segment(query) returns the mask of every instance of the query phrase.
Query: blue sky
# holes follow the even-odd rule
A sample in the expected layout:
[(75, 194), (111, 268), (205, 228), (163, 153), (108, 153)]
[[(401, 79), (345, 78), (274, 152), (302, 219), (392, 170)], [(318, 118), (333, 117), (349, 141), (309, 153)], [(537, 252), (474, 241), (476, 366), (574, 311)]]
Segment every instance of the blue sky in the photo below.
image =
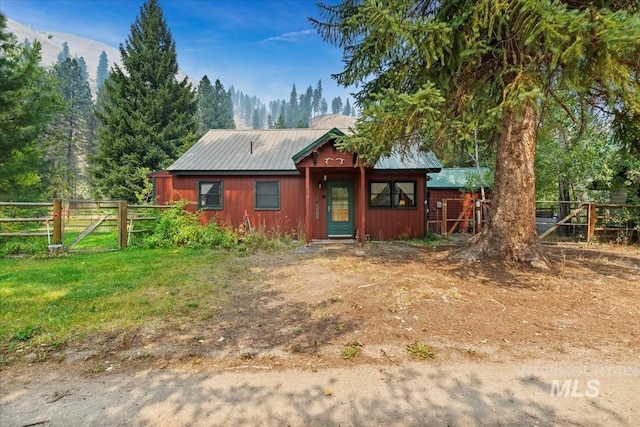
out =
[[(315, 88), (318, 80), (322, 79), (323, 93), (329, 105), (335, 96), (342, 96), (343, 103), (353, 88), (339, 88), (331, 78), (331, 74), (342, 71), (342, 50), (322, 41), (307, 18), (319, 15), (315, 0), (158, 0), (176, 43), (179, 67), (197, 83), (205, 73), (213, 82), (217, 77), (227, 89), (231, 85), (245, 93), (258, 96), (265, 103), (275, 98), (288, 99), (294, 83), (299, 94), (310, 85)], [(38, 30), (72, 33), (117, 47), (126, 40), (144, 1), (140, 0), (0, 0), (0, 11), (9, 18)], [(334, 4), (338, 1), (324, 0), (324, 4)]]

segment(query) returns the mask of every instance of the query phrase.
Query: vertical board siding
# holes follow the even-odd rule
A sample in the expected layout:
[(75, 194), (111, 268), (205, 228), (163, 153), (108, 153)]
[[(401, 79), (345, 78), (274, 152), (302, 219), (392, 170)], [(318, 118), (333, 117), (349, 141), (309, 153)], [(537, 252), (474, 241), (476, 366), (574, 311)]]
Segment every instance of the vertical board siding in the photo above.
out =
[(367, 178), (367, 194), (366, 199), (369, 204), (369, 186), (371, 181), (384, 181), (388, 180), (403, 181), (416, 181), (415, 194), (415, 208), (371, 208), (367, 205), (366, 220), (367, 226), (366, 232), (372, 240), (385, 240), (403, 238), (423, 238), (425, 231), (425, 206), (424, 201), (425, 194), (424, 190), (425, 180), (423, 175), (393, 174), (376, 174)]
[[(223, 181), (223, 209), (206, 209), (202, 211), (203, 222), (207, 223), (213, 219), (228, 226), (237, 227), (244, 223), (246, 215), (253, 228), (261, 228), (268, 232), (293, 233), (298, 234), (300, 224), (303, 224), (304, 216), (304, 181), (298, 176), (177, 176), (173, 177), (174, 195), (173, 201), (182, 199), (192, 201), (198, 201), (198, 187), (200, 182), (209, 181)], [(280, 181), (280, 210), (255, 210), (255, 181)]]
[[(159, 203), (168, 203), (182, 199), (194, 202), (198, 201), (198, 184), (204, 181), (223, 181), (223, 209), (204, 209), (202, 218), (204, 223), (214, 220), (229, 226), (238, 227), (244, 223), (245, 212), (252, 226), (261, 228), (268, 232), (291, 233), (301, 238), (300, 234), (304, 232), (305, 204), (305, 184), (304, 174), (293, 176), (204, 176), (156, 176), (156, 193)], [(366, 188), (360, 188), (359, 169), (313, 167), (310, 172), (311, 228), (311, 239), (327, 239), (327, 181), (353, 181), (354, 195), (354, 219), (360, 210), (360, 192), (365, 191), (366, 228), (363, 232), (372, 239), (422, 238), (425, 232), (424, 176), (420, 174), (371, 174), (367, 171)], [(369, 182), (384, 180), (404, 180), (416, 182), (416, 207), (403, 209), (372, 209), (368, 207), (369, 195)], [(254, 206), (255, 202), (255, 181), (280, 181), (280, 201), (281, 205), (279, 210), (256, 210)], [(356, 220), (354, 234), (359, 231)], [(432, 192), (433, 209), (436, 207)], [(192, 205), (192, 209), (197, 209), (197, 205)], [(316, 205), (319, 209), (316, 216)], [(318, 188), (318, 184), (322, 184), (322, 188)]]

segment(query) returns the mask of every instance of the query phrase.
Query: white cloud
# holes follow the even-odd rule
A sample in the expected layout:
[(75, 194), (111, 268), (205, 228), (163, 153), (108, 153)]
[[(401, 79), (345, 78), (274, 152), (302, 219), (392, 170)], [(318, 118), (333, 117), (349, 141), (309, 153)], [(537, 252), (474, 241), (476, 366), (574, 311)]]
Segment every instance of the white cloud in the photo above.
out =
[(309, 34), (313, 34), (316, 32), (312, 29), (308, 29), (300, 31), (284, 33), (280, 35), (261, 40), (260, 43), (279, 42), (295, 42), (299, 41)]

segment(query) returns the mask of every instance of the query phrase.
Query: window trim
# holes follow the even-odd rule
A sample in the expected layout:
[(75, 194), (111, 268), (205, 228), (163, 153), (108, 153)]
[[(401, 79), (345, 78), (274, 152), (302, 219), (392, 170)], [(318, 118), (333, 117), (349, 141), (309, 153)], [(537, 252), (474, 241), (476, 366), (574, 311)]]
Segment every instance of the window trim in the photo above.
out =
[[(202, 180), (198, 182), (198, 209), (203, 210), (223, 210), (224, 206), (224, 184), (223, 180)], [(217, 183), (220, 187), (220, 202), (219, 206), (217, 205), (205, 205), (203, 206), (200, 202), (202, 194), (202, 190), (201, 185), (204, 184), (215, 184)]]
[[(254, 182), (254, 210), (259, 211), (277, 211), (281, 210), (281, 184), (280, 180), (258, 180)], [(258, 206), (258, 188), (259, 184), (266, 184), (264, 183), (277, 184), (277, 207), (262, 207)]]
[[(368, 190), (368, 207), (371, 209), (400, 209), (404, 210), (409, 209), (417, 209), (418, 205), (418, 185), (416, 180), (404, 179), (396, 179), (392, 180), (373, 180), (369, 181)], [(403, 206), (399, 204), (397, 206), (394, 199), (396, 184), (398, 183), (412, 183), (414, 188), (414, 194), (413, 192), (414, 201), (413, 205)], [(389, 199), (389, 205), (383, 206), (372, 205), (372, 188), (373, 184), (388, 184), (390, 190)]]

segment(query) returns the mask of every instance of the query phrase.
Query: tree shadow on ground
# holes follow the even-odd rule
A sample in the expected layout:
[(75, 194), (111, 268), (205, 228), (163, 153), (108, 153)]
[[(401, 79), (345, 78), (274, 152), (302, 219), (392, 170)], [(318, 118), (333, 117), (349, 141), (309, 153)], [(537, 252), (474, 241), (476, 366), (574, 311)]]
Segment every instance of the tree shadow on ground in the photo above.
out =
[[(569, 410), (563, 407), (568, 401), (549, 395), (548, 385), (536, 378), (523, 378), (498, 372), (494, 373), (481, 365), (477, 373), (473, 367), (457, 372), (455, 367), (422, 366), (414, 364), (407, 367), (386, 368), (364, 367), (347, 370), (329, 370), (316, 373), (287, 371), (276, 373), (216, 373), (165, 371), (146, 371), (131, 376), (106, 374), (92, 379), (68, 378), (70, 390), (59, 400), (36, 407), (21, 404), (20, 399), (4, 402), (6, 426), (24, 425), (35, 420), (45, 420), (52, 425), (174, 425), (207, 426), (283, 425), (326, 426), (340, 425), (363, 426), (377, 425), (400, 426), (535, 425), (540, 426), (563, 425), (567, 426), (630, 425), (625, 418), (603, 402), (573, 400)], [(45, 403), (53, 390), (32, 390)], [(99, 391), (92, 396), (87, 396), (87, 389)]]

